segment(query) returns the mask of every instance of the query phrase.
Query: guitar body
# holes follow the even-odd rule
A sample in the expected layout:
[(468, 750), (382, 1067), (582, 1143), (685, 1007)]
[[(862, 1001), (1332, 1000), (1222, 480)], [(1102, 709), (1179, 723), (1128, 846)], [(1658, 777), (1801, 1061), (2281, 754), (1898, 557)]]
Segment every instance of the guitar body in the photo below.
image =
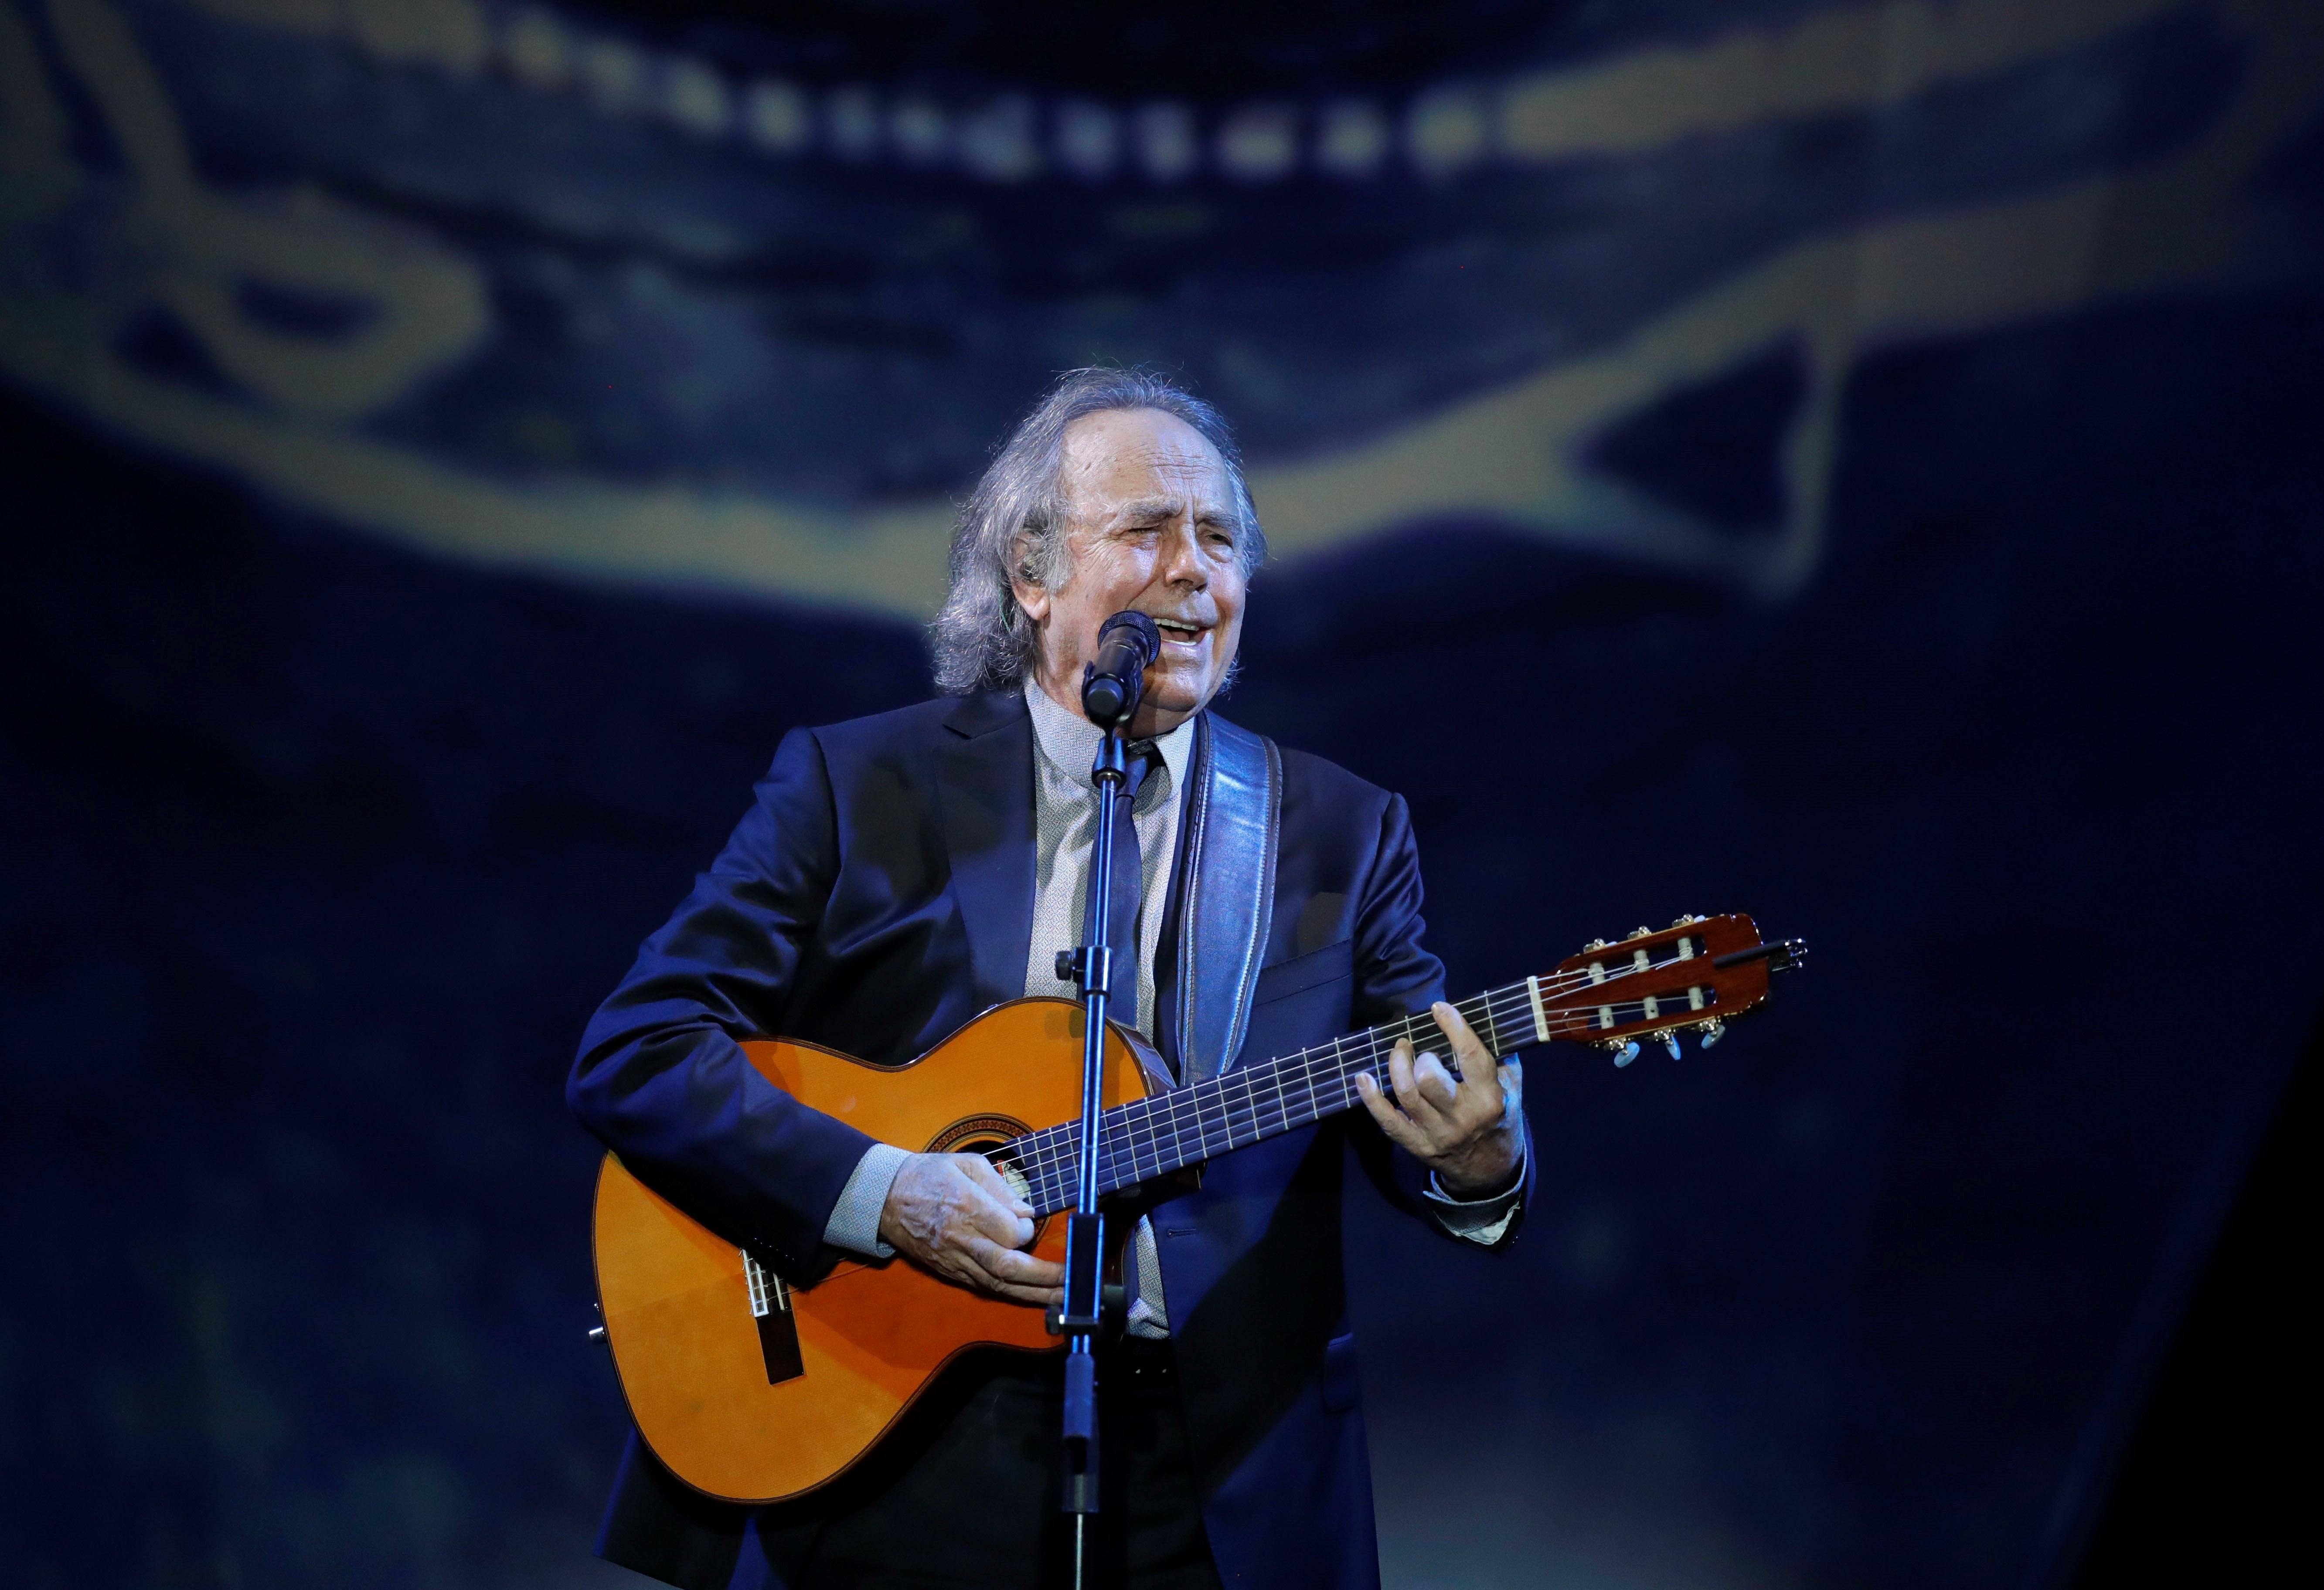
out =
[[(630, 1410), (645, 1441), (673, 1473), (711, 1496), (752, 1504), (792, 1497), (826, 1482), (863, 1457), (949, 1359), (980, 1344), (1032, 1351), (1056, 1350), (1039, 1310), (972, 1294), (905, 1262), (844, 1263), (811, 1288), (789, 1288), (645, 1187), (608, 1153), (597, 1182), (593, 1236), (603, 1323)], [(913, 1063), (878, 1067), (816, 1045), (780, 1040), (744, 1043), (751, 1063), (784, 1092), (881, 1142), (921, 1152), (971, 1152), (1076, 1117), (1081, 1101), (1082, 1011), (1073, 1000), (1029, 997), (994, 1007)], [(1109, 1033), (1104, 1102), (1109, 1107), (1144, 1097), (1148, 1089), (1138, 1056), (1118, 1030)], [(1065, 1220), (1044, 1220), (1033, 1251), (1062, 1263)]]

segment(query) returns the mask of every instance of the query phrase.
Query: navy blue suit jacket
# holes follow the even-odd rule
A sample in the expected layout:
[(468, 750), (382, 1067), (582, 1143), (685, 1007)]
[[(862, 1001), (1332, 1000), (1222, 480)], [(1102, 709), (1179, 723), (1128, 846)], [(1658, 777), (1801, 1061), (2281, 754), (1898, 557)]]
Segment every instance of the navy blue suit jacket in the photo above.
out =
[[(1023, 994), (1034, 892), (1033, 736), (1026, 704), (1013, 693), (942, 701), (787, 736), (727, 847), (590, 1023), (567, 1091), (573, 1108), (633, 1173), (696, 1218), (798, 1281), (812, 1281), (842, 1256), (821, 1241), (834, 1205), (870, 1140), (768, 1085), (741, 1054), (738, 1039), (777, 1034), (813, 1041), (877, 1063), (913, 1060), (990, 1006)], [(1370, 1483), (1342, 1281), (1340, 1190), (1346, 1147), (1397, 1201), (1414, 1206), (1421, 1175), (1362, 1116), (1352, 1112), (1220, 1158), (1202, 1181), (1153, 1210), (1205, 1527), (1227, 1583), (1342, 1587), (1378, 1583)], [(1404, 801), (1317, 758), (1285, 750), (1274, 914), (1242, 1055), (1266, 1059), (1423, 1007), (1442, 996), (1442, 965), (1422, 947), (1422, 882)], [(672, 1496), (634, 1446), (609, 1519), (607, 1554), (678, 1583), (723, 1583), (742, 1511)]]

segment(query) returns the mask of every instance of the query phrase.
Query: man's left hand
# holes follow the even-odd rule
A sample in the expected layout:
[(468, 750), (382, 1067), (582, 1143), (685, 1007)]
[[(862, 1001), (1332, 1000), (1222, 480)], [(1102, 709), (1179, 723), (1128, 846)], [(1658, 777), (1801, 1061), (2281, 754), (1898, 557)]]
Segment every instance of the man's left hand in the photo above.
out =
[(1522, 1150), (1519, 1104), (1522, 1071), (1515, 1061), (1499, 1064), (1452, 1006), (1439, 1001), (1431, 1010), (1461, 1067), (1457, 1080), (1433, 1052), (1416, 1054), (1410, 1040), (1398, 1040), (1388, 1062), (1392, 1099), (1370, 1071), (1354, 1079), (1361, 1101), (1388, 1137), (1427, 1166), (1453, 1198), (1477, 1199), (1504, 1190), (1516, 1177)]

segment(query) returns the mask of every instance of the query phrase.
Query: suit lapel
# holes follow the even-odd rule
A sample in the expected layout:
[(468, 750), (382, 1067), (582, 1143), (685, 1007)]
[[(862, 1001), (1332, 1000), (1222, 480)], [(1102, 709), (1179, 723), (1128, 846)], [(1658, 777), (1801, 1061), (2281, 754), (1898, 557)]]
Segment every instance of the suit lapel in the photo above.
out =
[(1033, 908), (1034, 869), (1032, 732), (1028, 712), (1018, 694), (996, 693), (966, 698), (946, 721), (937, 756), (942, 819), (955, 897), (969, 942), (980, 1009), (1023, 995)]

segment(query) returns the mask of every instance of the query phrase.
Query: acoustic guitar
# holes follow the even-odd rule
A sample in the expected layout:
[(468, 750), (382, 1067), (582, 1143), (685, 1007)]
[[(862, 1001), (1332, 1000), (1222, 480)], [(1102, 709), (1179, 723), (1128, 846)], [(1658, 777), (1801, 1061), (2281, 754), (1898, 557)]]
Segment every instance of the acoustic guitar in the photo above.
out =
[[(603, 1330), (636, 1426), (661, 1462), (688, 1484), (714, 1497), (752, 1504), (795, 1497), (831, 1480), (864, 1456), (948, 1361), (974, 1346), (1054, 1350), (1041, 1311), (969, 1292), (903, 1261), (843, 1263), (812, 1286), (794, 1286), (646, 1188), (609, 1153), (598, 1177), (593, 1232)], [(775, 1039), (743, 1043), (749, 1061), (776, 1087), (882, 1142), (927, 1152), (982, 1152), (1037, 1210), (1036, 1254), (1061, 1261), (1074, 1185), (1082, 1052), (1082, 1009), (1072, 1000), (1031, 997), (992, 1008), (910, 1064), (880, 1067), (814, 1044)], [(1496, 1057), (1558, 1040), (1600, 1043), (1627, 1065), (1645, 1036), (1659, 1036), (1675, 1057), (1681, 1028), (1715, 1043), (1727, 1020), (1766, 999), (1770, 972), (1797, 964), (1805, 950), (1798, 942), (1764, 942), (1749, 916), (1683, 917), (1668, 929), (1593, 944), (1553, 970), (1455, 1005)], [(1368, 1070), (1385, 1080), (1388, 1053), (1398, 1038), (1445, 1049), (1433, 1018), (1422, 1013), (1181, 1089), (1152, 1089), (1130, 1035), (1109, 1033), (1099, 1170), (1102, 1192), (1118, 1194), (1356, 1106), (1355, 1075)]]

